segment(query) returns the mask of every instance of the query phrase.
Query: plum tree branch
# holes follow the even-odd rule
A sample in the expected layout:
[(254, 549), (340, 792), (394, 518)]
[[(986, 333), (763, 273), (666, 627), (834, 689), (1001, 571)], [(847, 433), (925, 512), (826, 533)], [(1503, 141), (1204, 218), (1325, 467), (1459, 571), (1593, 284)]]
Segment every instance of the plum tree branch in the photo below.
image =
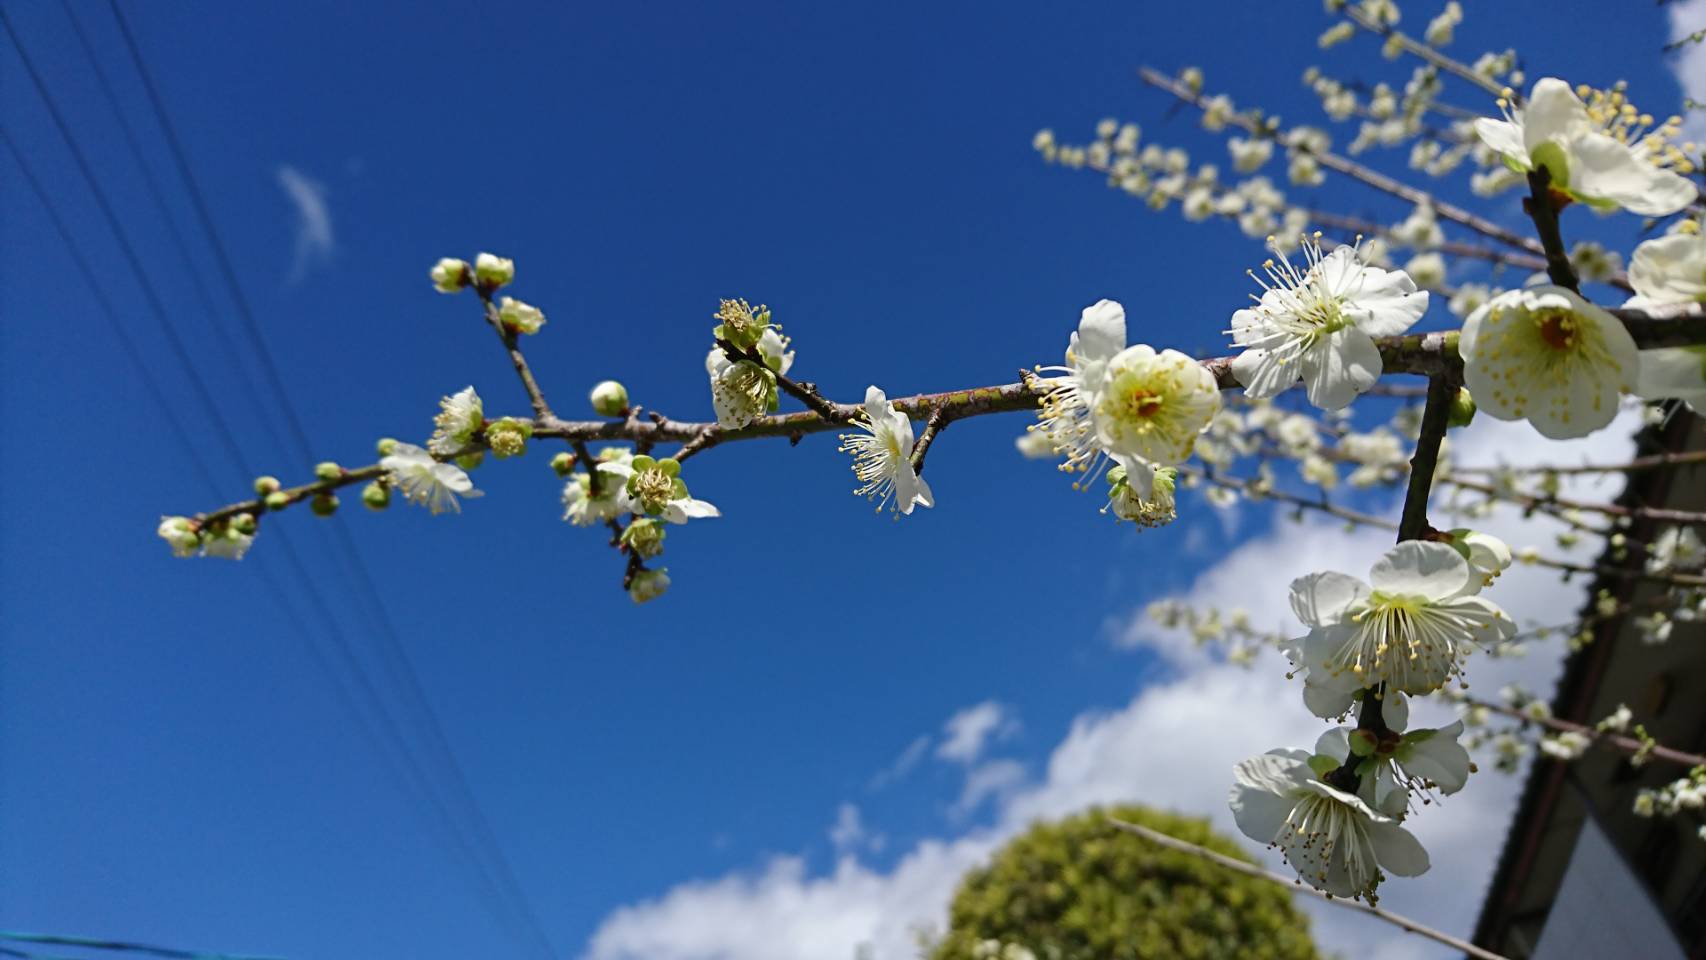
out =
[(1332, 904), (1373, 916), (1408, 932), (1430, 939), (1480, 960), (1507, 960), (1502, 956), (1393, 912), (1353, 899), (1336, 897), (1312, 886), (1303, 885), (1296, 877), (1288, 877), (1135, 823), (1109, 817), (1106, 822), (1116, 829), (1136, 835), (1160, 846), (1196, 857), (1249, 877), (1264, 879), (1327, 901)]

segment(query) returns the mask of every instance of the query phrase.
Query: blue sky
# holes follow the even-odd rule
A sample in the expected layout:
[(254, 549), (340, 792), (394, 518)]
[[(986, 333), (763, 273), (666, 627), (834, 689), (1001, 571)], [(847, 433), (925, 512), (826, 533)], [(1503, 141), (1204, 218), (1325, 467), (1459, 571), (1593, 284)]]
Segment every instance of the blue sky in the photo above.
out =
[[(346, 526), (482, 810), (559, 956), (578, 955), (611, 912), (697, 879), (741, 875), (789, 854), (808, 878), (839, 870), (829, 830), (850, 803), (867, 830), (860, 867), (883, 875), (926, 841), (963, 836), (1008, 816), (998, 797), (958, 810), (971, 769), (1005, 791), (1044, 776), (1053, 749), (1094, 710), (1115, 710), (1169, 669), (1154, 653), (1110, 642), (1145, 601), (1195, 585), (1219, 554), (1267, 528), (1253, 510), (1141, 534), (1115, 527), (1056, 473), (1012, 454), (1018, 417), (956, 424), (929, 461), (939, 506), (896, 524), (871, 516), (831, 438), (719, 448), (691, 464), (692, 489), (726, 514), (670, 535), (671, 595), (639, 609), (618, 589), (620, 562), (597, 535), (563, 525), (546, 449), (477, 471), (486, 496), (450, 519), (411, 509), (273, 520), (243, 564), (173, 561), (152, 532), (157, 517), (236, 500), (253, 476), (228, 456), (9, 44), (0, 55), (0, 109), (208, 462), (219, 489), (198, 479), (36, 200), (4, 160), (0, 426), (9, 455), (0, 460), (0, 925), (292, 956), (522, 956), (513, 920), (496, 919), (425, 805), (341, 700), (286, 607), (325, 634), (275, 543), (282, 528), (360, 659), (387, 683), (375, 627), (331, 531)], [(316, 458), (367, 463), (377, 436), (422, 437), (440, 395), (474, 383), (492, 411), (524, 412), (526, 401), (470, 297), (440, 297), (425, 280), (434, 259), (491, 249), (517, 260), (516, 292), (551, 318), (529, 353), (560, 414), (581, 414), (592, 382), (619, 376), (638, 402), (684, 419), (710, 416), (702, 363), (718, 297), (769, 302), (799, 352), (796, 371), (839, 399), (1008, 382), (1020, 366), (1056, 361), (1081, 307), (1106, 296), (1127, 304), (1133, 338), (1211, 353), (1261, 251), (1228, 224), (1187, 225), (1107, 191), (1095, 176), (1045, 167), (1029, 147), (1040, 126), (1079, 141), (1106, 115), (1225, 164), (1220, 148), (1133, 75), (1136, 64), (1203, 66), (1212, 87), (1314, 123), (1314, 100), (1295, 79), (1313, 62), (1346, 76), (1393, 77), (1368, 40), (1321, 56), (1312, 41), (1327, 22), (1312, 4), (1007, 4), (447, 5), (306, 3), (125, 5)], [(179, 258), (60, 5), (15, 5), (7, 13), (87, 152), (251, 469), (300, 479), (312, 465), (293, 453), (253, 357), (221, 349), (244, 339), (106, 5), (74, 4), (195, 256)], [(1675, 103), (1676, 83), (1654, 52), (1667, 33), (1663, 10), (1607, 3), (1560, 22), (1557, 4), (1513, 3), (1471, 10), (1456, 52), (1522, 43), (1531, 71), (1599, 83), (1626, 76), (1644, 103)], [(1001, 705), (987, 742), (966, 761), (937, 756), (948, 717), (990, 700)], [(1391, 223), (1407, 211), (1360, 191), (1341, 204)], [(212, 288), (217, 312), (200, 308), (191, 274)], [(923, 736), (917, 764), (881, 778)]]

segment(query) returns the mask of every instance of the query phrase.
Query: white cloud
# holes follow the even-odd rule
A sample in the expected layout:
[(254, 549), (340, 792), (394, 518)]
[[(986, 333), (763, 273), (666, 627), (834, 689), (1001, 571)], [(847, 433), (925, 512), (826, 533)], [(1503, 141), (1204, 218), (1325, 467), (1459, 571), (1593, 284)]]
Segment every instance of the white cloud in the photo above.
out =
[[(948, 902), (962, 875), (1035, 819), (1055, 818), (1097, 803), (1137, 802), (1209, 816), (1221, 830), (1236, 833), (1225, 804), (1231, 766), (1273, 746), (1310, 746), (1324, 726), (1301, 708), (1297, 683), (1285, 681), (1283, 657), (1264, 651), (1250, 669), (1222, 663), (1140, 625), (1127, 631), (1134, 642), (1158, 644), (1171, 659), (1174, 672), (1117, 709), (1082, 713), (1051, 753), (1040, 781), (1010, 781), (996, 797), (994, 825), (916, 844), (888, 871), (878, 871), (844, 855), (827, 875), (809, 876), (799, 857), (776, 857), (755, 871), (680, 884), (659, 898), (620, 909), (606, 919), (588, 945), (588, 960), (845, 960), (863, 945), (876, 960), (916, 957), (916, 931), (942, 929)], [(1475, 776), (1466, 791), (1424, 810), (1410, 825), (1430, 851), (1433, 868), (1421, 878), (1388, 883), (1381, 905), (1453, 933), (1472, 927), (1522, 781), (1489, 771)], [(1197, 578), (1183, 599), (1247, 608), (1257, 623), (1284, 623), (1287, 585), (1301, 567), (1364, 573), (1391, 537), (1325, 523), (1284, 525), (1231, 551)], [(1609, 460), (1630, 453), (1629, 415), (1588, 440), (1562, 444), (1540, 440), (1528, 426), (1481, 420), (1454, 439), (1461, 463)], [(1325, 950), (1382, 960), (1455, 955), (1361, 915), (1307, 898), (1299, 901), (1316, 919), (1315, 936)], [(1581, 585), (1565, 585), (1544, 569), (1517, 567), (1501, 578), (1492, 595), (1516, 616), (1555, 621), (1582, 605)], [(1512, 680), (1543, 691), (1557, 674), (1558, 654), (1554, 646), (1525, 658), (1485, 659), (1470, 670), (1476, 688), (1489, 692)], [(1518, 542), (1551, 535), (1540, 523), (1506, 515), (1480, 526)], [(1444, 708), (1421, 704), (1414, 723), (1439, 723)], [(980, 721), (976, 748), (964, 752), (975, 758), (993, 725)], [(1271, 852), (1257, 852), (1284, 871)]]
[(907, 746), (891, 765), (875, 774), (867, 785), (867, 790), (874, 791), (880, 790), (901, 779), (911, 772), (924, 757), (928, 750), (931, 742), (930, 735), (921, 735)]
[(950, 815), (956, 818), (962, 818), (976, 811), (987, 799), (1001, 799), (1010, 795), (1026, 782), (1028, 774), (1023, 764), (1014, 759), (997, 759), (980, 764), (968, 770), (962, 789), (961, 795), (950, 811)]
[(947, 720), (944, 726), (944, 738), (935, 751), (937, 757), (969, 765), (979, 758), (990, 741), (1012, 735), (1018, 728), (1018, 722), (1003, 705), (994, 701), (986, 701), (958, 711)]
[(324, 184), (310, 178), (292, 166), (284, 165), (277, 170), (278, 182), (293, 206), (296, 216), (294, 253), (289, 279), (292, 283), (300, 281), (310, 267), (328, 262), (335, 248), (333, 227), (326, 199), (327, 190)]
[[(1706, 44), (1687, 42), (1673, 55), (1672, 68), (1683, 95), (1706, 103)], [(1685, 0), (1668, 5), (1669, 41), (1679, 41), (1699, 30), (1706, 29), (1706, 0)], [(1695, 110), (1684, 114), (1685, 122), (1680, 140), (1706, 143), (1706, 115)]]
[(838, 856), (858, 853), (862, 851), (880, 852), (886, 844), (886, 838), (883, 834), (870, 831), (865, 824), (859, 807), (851, 803), (844, 803), (839, 806), (836, 820), (827, 833)]

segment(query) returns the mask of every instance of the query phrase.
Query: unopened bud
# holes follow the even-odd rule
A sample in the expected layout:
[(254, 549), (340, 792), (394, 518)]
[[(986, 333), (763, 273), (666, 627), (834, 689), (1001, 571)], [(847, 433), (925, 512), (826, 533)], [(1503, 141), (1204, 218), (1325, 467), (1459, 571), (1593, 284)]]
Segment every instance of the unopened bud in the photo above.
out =
[(495, 289), (511, 282), (514, 277), (514, 265), (512, 260), (482, 252), (477, 257), (474, 268), (476, 282), (483, 288)]
[(671, 584), (666, 568), (657, 570), (639, 570), (632, 578), (628, 586), (628, 592), (632, 600), (637, 604), (644, 603), (662, 596)]
[(1313, 754), (1307, 762), (1310, 768), (1319, 776), (1324, 777), (1340, 767), (1340, 762), (1332, 757), (1324, 754)]
[(382, 511), (390, 505), (391, 495), (389, 487), (382, 483), (375, 481), (365, 486), (362, 492), (362, 500), (364, 505), (371, 510)]
[(1477, 411), (1477, 406), (1469, 390), (1461, 386), (1451, 402), (1448, 415), (1448, 426), (1453, 427), (1466, 427), (1471, 423)]
[(318, 464), (315, 468), (315, 475), (319, 480), (332, 481), (341, 478), (343, 472), (341, 467), (335, 462), (326, 461)]
[(280, 491), (276, 491), (267, 495), (264, 501), (268, 510), (280, 510), (286, 508), (291, 503), (291, 499), (289, 495)]
[(534, 306), (510, 297), (503, 297), (500, 303), (499, 317), (502, 323), (508, 328), (520, 333), (529, 335), (536, 334), (546, 321), (543, 312)]
[(468, 285), (471, 279), (471, 268), (465, 261), (454, 258), (442, 258), (431, 270), (430, 275), (436, 289), (442, 293), (456, 293)]
[(561, 478), (565, 478), (573, 471), (576, 464), (576, 456), (567, 452), (558, 452), (550, 461), (551, 469)]
[(662, 553), (665, 531), (663, 522), (652, 518), (635, 518), (623, 532), (620, 542), (642, 558), (649, 559)]
[(605, 380), (595, 385), (589, 395), (593, 409), (600, 415), (612, 417), (624, 415), (629, 405), (628, 393), (622, 384), (613, 380)]
[(398, 441), (393, 438), (386, 437), (379, 440), (376, 444), (376, 450), (379, 456), (383, 457), (392, 455), (395, 451)]
[(476, 450), (472, 452), (458, 456), (455, 461), (457, 465), (465, 471), (471, 471), (480, 466), (483, 462), (485, 452)]
[(1350, 732), (1348, 739), (1350, 754), (1359, 757), (1365, 757), (1373, 755), (1379, 747), (1379, 740), (1371, 731), (1359, 728)]
[(246, 512), (238, 514), (230, 519), (229, 526), (240, 534), (252, 536), (256, 531), (258, 525), (256, 519), (252, 514)]
[(334, 514), (339, 506), (339, 498), (328, 491), (316, 494), (311, 501), (311, 510), (316, 516), (328, 517)]
[(255, 479), (254, 484), (254, 489), (257, 495), (264, 497), (274, 492), (278, 491), (281, 487), (281, 483), (277, 478), (270, 476), (262, 476)]

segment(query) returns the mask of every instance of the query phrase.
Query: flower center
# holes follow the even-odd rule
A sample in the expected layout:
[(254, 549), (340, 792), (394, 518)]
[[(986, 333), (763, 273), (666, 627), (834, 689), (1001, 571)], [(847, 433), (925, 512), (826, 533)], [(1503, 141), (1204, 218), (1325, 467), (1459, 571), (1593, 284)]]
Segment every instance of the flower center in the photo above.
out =
[(1163, 406), (1163, 398), (1146, 387), (1138, 387), (1129, 393), (1127, 406), (1130, 414), (1136, 417), (1146, 419), (1151, 418), (1160, 413)]
[(1569, 352), (1574, 350), (1578, 342), (1578, 327), (1574, 316), (1567, 311), (1543, 311), (1535, 316), (1535, 321), (1539, 337), (1547, 346), (1558, 352)]

